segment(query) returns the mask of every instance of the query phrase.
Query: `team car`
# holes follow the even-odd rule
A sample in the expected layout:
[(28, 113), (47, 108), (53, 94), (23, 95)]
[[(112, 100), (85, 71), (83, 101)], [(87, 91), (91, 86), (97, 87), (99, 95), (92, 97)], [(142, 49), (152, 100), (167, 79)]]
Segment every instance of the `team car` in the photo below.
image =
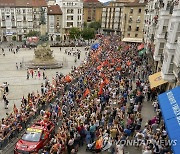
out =
[(47, 122), (45, 123), (41, 121), (34, 123), (30, 128), (27, 128), (26, 132), (22, 135), (21, 139), (19, 139), (15, 146), (14, 150), (14, 154), (28, 154), (37, 153), (49, 142), (51, 138), (54, 133), (55, 129), (55, 125), (51, 122)]

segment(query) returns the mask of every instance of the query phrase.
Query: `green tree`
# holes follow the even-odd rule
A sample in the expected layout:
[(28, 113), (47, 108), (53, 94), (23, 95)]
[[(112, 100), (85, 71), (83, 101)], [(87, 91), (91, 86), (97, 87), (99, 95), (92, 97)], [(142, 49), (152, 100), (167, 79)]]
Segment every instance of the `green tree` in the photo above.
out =
[(83, 28), (87, 28), (87, 22), (84, 22), (83, 24)]
[(96, 22), (91, 22), (88, 27), (91, 28), (93, 28), (97, 31), (100, 27), (101, 29), (101, 23), (99, 22), (94, 21)]
[(12, 40), (15, 41), (16, 41), (16, 36), (12, 36)]
[(30, 31), (27, 35), (26, 33), (26, 37), (27, 37), (40, 36), (40, 32), (34, 31)]
[(82, 37), (86, 40), (93, 39), (95, 36), (95, 30), (92, 28), (84, 28), (82, 32)]
[(80, 32), (79, 28), (74, 27), (70, 29), (69, 34), (70, 39), (78, 39), (80, 37), (81, 33), (81, 30)]

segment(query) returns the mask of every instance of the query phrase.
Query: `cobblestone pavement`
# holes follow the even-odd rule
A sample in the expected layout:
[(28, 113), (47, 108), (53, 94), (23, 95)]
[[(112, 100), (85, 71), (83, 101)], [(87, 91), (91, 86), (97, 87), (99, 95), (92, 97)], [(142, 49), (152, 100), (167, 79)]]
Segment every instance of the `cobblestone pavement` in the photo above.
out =
[[(9, 85), (9, 93), (7, 97), (9, 101), (9, 109), (5, 110), (4, 107), (4, 103), (2, 99), (2, 93), (1, 91), (0, 100), (0, 119), (6, 116), (6, 113), (11, 113), (13, 108), (14, 103), (18, 107), (20, 107), (22, 97), (24, 96), (26, 97), (28, 93), (33, 91), (35, 92), (39, 91), (40, 93), (40, 87), (41, 83), (45, 83), (41, 76), (41, 79), (30, 78), (28, 81), (26, 78), (26, 73), (27, 71), (25, 67), (21, 69), (16, 70), (16, 63), (18, 63), (23, 62), (24, 64), (33, 59), (34, 55), (34, 49), (20, 49), (20, 51), (16, 54), (9, 52), (9, 48), (5, 48), (5, 56), (3, 56), (1, 50), (0, 51), (0, 86), (4, 83), (2, 82), (7, 82)], [(54, 57), (58, 62), (62, 62), (64, 63), (64, 67), (59, 69), (50, 69), (45, 71), (45, 73), (50, 81), (52, 81), (52, 77), (55, 77), (56, 73), (57, 72), (65, 74), (67, 74), (71, 71), (71, 67), (74, 66), (79, 66), (85, 58), (85, 54), (84, 47), (77, 47), (76, 49), (82, 50), (81, 51), (81, 58), (75, 63), (74, 61), (75, 57), (71, 55), (71, 56), (68, 55), (64, 53), (65, 49), (73, 49), (71, 48), (64, 48), (60, 51), (61, 50), (57, 47), (52, 47)]]

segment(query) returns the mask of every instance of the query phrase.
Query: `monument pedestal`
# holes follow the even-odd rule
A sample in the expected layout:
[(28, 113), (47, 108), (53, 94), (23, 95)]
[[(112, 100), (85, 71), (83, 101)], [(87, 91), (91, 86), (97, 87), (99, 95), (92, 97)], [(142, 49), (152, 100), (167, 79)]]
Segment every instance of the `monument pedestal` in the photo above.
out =
[(52, 49), (51, 51), (49, 44), (48, 46), (47, 43), (45, 43), (41, 45), (38, 45), (36, 49), (34, 49), (35, 58), (26, 65), (26, 67), (34, 69), (40, 68), (41, 69), (51, 69), (62, 68), (62, 63), (58, 63), (54, 58), (52, 55), (53, 53)]

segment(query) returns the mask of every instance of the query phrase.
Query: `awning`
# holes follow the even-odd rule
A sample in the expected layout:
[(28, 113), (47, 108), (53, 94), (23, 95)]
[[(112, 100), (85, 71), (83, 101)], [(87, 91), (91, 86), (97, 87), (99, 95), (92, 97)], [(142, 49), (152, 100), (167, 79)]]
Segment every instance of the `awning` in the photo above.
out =
[(134, 42), (137, 43), (135, 42), (140, 43), (144, 40), (141, 38), (123, 38), (123, 40), (121, 41), (126, 42)]
[(161, 74), (161, 72), (157, 72), (159, 73), (156, 73), (152, 75), (149, 76), (150, 87), (151, 89), (161, 85), (167, 83), (168, 81), (163, 80)]
[(158, 98), (159, 103), (161, 110), (164, 121), (165, 122), (166, 130), (168, 134), (170, 141), (172, 141), (173, 142), (171, 146), (172, 149), (174, 154), (180, 154), (180, 86), (177, 87), (171, 90), (159, 95)]
[(137, 47), (138, 51), (143, 49), (144, 48), (144, 44), (142, 44)]

